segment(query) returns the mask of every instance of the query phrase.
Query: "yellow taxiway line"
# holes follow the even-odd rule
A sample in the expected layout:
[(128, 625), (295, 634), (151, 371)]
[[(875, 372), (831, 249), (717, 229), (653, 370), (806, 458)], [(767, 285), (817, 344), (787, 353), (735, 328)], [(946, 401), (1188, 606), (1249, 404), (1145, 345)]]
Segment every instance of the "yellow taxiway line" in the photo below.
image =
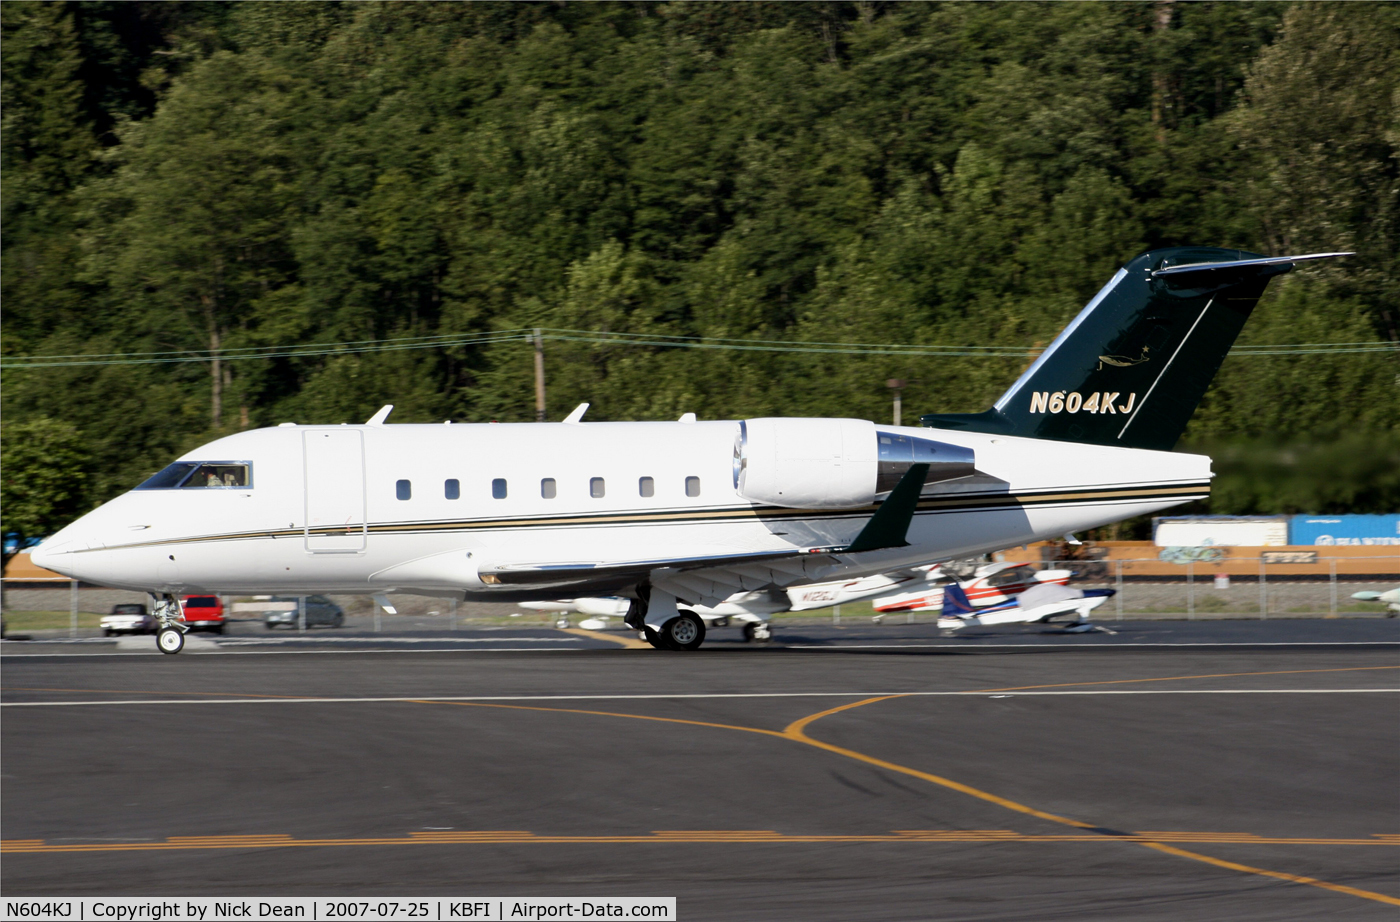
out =
[[(371, 845), (474, 844), (737, 843), (1001, 842), (1122, 842), (1225, 869), (1314, 887), (1399, 907), (1400, 898), (1309, 877), (1255, 867), (1176, 847), (1167, 843), (1278, 845), (1400, 845), (1400, 836), (1385, 834), (1363, 839), (1280, 838), (1256, 837), (1246, 833), (1116, 832), (1091, 823), (1046, 812), (957, 781), (815, 739), (805, 729), (820, 719), (867, 705), (912, 696), (890, 693), (819, 711), (793, 722), (781, 731), (730, 724), (617, 712), (498, 703), (412, 699), (418, 703), (446, 706), (554, 712), (660, 722), (746, 732), (788, 740), (908, 776), (1026, 815), (1081, 830), (1074, 835), (1029, 835), (1000, 830), (909, 830), (874, 836), (815, 836), (785, 835), (772, 831), (660, 831), (648, 836), (542, 836), (516, 831), (414, 833), (406, 837), (367, 839), (297, 839), (281, 835), (182, 837), (147, 843), (49, 844), (43, 840), (11, 840), (0, 843), (2, 853), (130, 851)], [(1004, 693), (1049, 688), (1271, 675), (1362, 671), (1400, 668), (1387, 666), (1176, 676), (969, 690), (968, 694)], [(599, 636), (618, 643), (618, 638)]]
[(579, 628), (559, 629), (565, 633), (618, 644), (622, 647), (628, 649), (651, 649), (651, 645), (635, 637), (636, 632), (628, 632), (624, 634), (602, 632), (586, 630)]

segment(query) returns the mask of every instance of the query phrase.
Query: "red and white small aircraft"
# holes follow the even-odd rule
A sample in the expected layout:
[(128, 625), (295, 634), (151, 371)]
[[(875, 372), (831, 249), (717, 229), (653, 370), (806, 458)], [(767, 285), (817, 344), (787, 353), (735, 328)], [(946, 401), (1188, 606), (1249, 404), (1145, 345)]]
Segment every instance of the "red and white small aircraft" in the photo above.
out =
[(956, 582), (962, 589), (968, 602), (974, 607), (984, 607), (1005, 603), (1034, 585), (1044, 584), (1067, 585), (1073, 574), (1071, 570), (1057, 569), (1036, 570), (1031, 564), (1000, 562), (977, 567), (970, 579), (959, 579), (945, 572), (941, 564), (925, 568), (928, 575), (928, 586), (917, 591), (880, 596), (872, 600), (872, 606), (877, 613), (885, 614), (937, 610), (942, 610), (944, 602), (944, 585), (949, 581)]

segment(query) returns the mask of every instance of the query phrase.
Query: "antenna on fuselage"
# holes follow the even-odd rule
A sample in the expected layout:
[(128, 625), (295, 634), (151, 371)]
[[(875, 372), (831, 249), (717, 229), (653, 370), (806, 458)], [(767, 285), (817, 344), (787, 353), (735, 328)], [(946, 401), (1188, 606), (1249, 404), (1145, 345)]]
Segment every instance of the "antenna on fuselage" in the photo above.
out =
[(384, 406), (369, 419), (365, 424), (371, 426), (380, 426), (384, 425), (387, 418), (394, 408), (394, 404)]
[(576, 424), (581, 422), (583, 416), (588, 409), (590, 405), (589, 403), (581, 403), (561, 422), (571, 424)]

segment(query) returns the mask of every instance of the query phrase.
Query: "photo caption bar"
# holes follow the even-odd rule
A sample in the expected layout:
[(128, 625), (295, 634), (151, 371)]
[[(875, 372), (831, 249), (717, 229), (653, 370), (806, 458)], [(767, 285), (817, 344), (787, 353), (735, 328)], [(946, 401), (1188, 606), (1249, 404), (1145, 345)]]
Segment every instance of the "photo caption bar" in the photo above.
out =
[(572, 920), (619, 919), (671, 921), (677, 919), (676, 897), (491, 897), (419, 898), (397, 897), (348, 898), (272, 897), (196, 898), (86, 897), (66, 898), (4, 899), (0, 922), (166, 922), (283, 922), (290, 919), (311, 922), (344, 922), (348, 920), (376, 922), (449, 922), (453, 920)]

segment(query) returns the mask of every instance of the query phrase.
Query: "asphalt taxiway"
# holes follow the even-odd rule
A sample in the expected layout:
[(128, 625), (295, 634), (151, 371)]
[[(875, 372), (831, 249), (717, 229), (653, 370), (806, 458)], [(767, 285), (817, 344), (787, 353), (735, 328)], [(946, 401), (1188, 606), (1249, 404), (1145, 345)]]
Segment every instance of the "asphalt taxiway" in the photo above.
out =
[(1400, 906), (1400, 640), (1393, 623), (1334, 621), (1229, 630), (1170, 621), (1174, 635), (1105, 635), (1078, 649), (1051, 635), (1038, 642), (968, 640), (963, 647), (915, 631), (808, 629), (764, 650), (719, 643), (691, 655), (625, 648), (614, 640), (575, 633), (565, 642), (451, 648), (235, 648), (214, 656), (88, 655), (97, 645), (42, 644), (42, 655), (5, 655), (0, 713), (4, 894), (183, 895), (499, 894), (676, 896), (685, 919), (1391, 919)]

